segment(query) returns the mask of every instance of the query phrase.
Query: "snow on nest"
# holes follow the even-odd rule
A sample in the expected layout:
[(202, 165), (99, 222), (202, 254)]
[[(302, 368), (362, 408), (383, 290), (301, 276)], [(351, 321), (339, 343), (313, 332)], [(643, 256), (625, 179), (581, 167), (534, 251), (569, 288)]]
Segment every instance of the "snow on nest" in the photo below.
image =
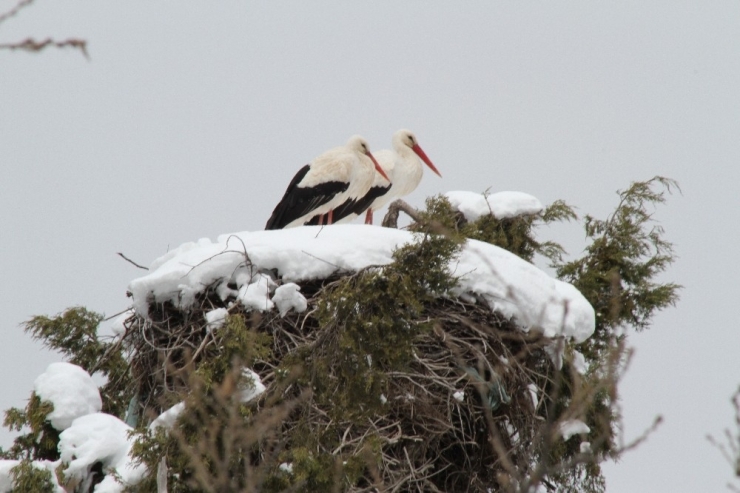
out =
[(37, 377), (34, 383), (34, 391), (41, 400), (50, 402), (55, 406), (53, 410), (47, 417), (53, 427), (60, 431), (68, 428), (77, 417), (100, 411), (102, 407), (102, 401), (97, 387), (89, 374), (79, 366), (64, 362), (57, 362), (49, 365), (44, 373)]
[(68, 465), (64, 471), (65, 477), (83, 480), (90, 477), (91, 468), (97, 462), (102, 462), (104, 473), (115, 472), (120, 478), (123, 484), (117, 482), (113, 476), (107, 476), (102, 484), (96, 486), (95, 492), (114, 492), (122, 491), (124, 485), (131, 485), (139, 483), (146, 472), (146, 467), (142, 464), (134, 464), (130, 456), (133, 440), (129, 435), (132, 428), (116, 417), (105, 413), (93, 413), (75, 419), (71, 426), (60, 434), (59, 448), (61, 461)]
[[(235, 292), (226, 285), (233, 282), (238, 290), (237, 298), (253, 309), (268, 310), (281, 301), (282, 292), (278, 293), (278, 300), (268, 298), (275, 288), (265, 279), (264, 270), (276, 269), (283, 283), (325, 278), (337, 272), (353, 272), (365, 267), (391, 263), (394, 249), (420, 238), (418, 234), (396, 229), (364, 225), (350, 224), (326, 227), (308, 226), (281, 230), (246, 232), (220, 236), (215, 243), (205, 239), (183, 245), (155, 261), (149, 274), (130, 282), (129, 290), (133, 296), (135, 310), (141, 316), (147, 316), (150, 302), (170, 302), (186, 310), (199, 294), (210, 286), (224, 297)], [(577, 343), (587, 339), (594, 332), (595, 320), (593, 308), (574, 286), (551, 277), (536, 267), (513, 254), (496, 246), (470, 239), (458, 257), (451, 262), (450, 269), (459, 279), (459, 285), (450, 295), (457, 296), (474, 294), (485, 299), (491, 307), (508, 317), (515, 317), (521, 328), (539, 327), (548, 336), (562, 335), (572, 337)]]
[(304, 296), (300, 293), (300, 286), (294, 283), (287, 283), (275, 289), (275, 295), (273, 296), (273, 300), (277, 306), (281, 316), (285, 316), (287, 312), (293, 309), (300, 313), (307, 309), (307, 301)]
[(228, 314), (228, 310), (224, 308), (218, 308), (206, 312), (204, 316), (206, 320), (208, 330), (213, 330), (217, 329), (221, 327), (225, 324)]
[(590, 433), (590, 429), (583, 421), (576, 419), (562, 421), (559, 426), (559, 431), (563, 438), (566, 442), (571, 436), (578, 434), (586, 434)]
[(543, 210), (541, 202), (533, 196), (525, 193), (512, 191), (504, 191), (486, 195), (468, 191), (452, 191), (444, 194), (454, 208), (463, 214), (468, 221), (474, 221), (484, 215), (491, 214), (498, 219), (507, 218), (527, 214), (536, 214)]

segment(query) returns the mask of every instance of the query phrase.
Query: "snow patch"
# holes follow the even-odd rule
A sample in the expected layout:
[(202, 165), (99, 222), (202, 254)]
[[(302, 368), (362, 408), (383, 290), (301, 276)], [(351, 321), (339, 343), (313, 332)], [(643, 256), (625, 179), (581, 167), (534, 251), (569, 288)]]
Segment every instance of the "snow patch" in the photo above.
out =
[[(122, 491), (124, 485), (134, 485), (140, 482), (146, 472), (146, 468), (143, 464), (134, 465), (129, 455), (133, 444), (128, 435), (132, 428), (116, 417), (103, 413), (94, 413), (75, 419), (71, 426), (60, 434), (59, 448), (61, 461), (68, 465), (64, 471), (65, 477), (83, 481), (91, 479), (90, 471), (95, 462), (101, 462), (105, 473), (115, 472), (124, 484), (120, 484), (112, 478), (106, 481), (102, 491), (111, 492)], [(99, 484), (95, 492), (101, 491)]]
[(228, 315), (228, 310), (224, 308), (216, 308), (218, 309), (211, 310), (205, 313), (205, 317), (207, 324), (207, 330), (215, 330), (223, 326), (225, 322)]
[(582, 342), (592, 335), (595, 328), (595, 314), (593, 308), (578, 290), (572, 285), (553, 278), (541, 270), (512, 253), (493, 245), (475, 240), (468, 240), (454, 266), (454, 275), (460, 276), (459, 286), (452, 293), (473, 292), (487, 300), (491, 308), (500, 312), (506, 317), (515, 319), (520, 327), (524, 329), (537, 328), (550, 338), (560, 335), (573, 338), (576, 343)]
[(533, 405), (533, 409), (535, 409), (536, 411), (539, 402), (538, 397), (538, 390), (537, 386), (533, 383), (531, 383), (527, 385), (527, 388)]
[(536, 214), (544, 210), (541, 202), (535, 197), (526, 193), (511, 191), (504, 191), (486, 195), (468, 191), (452, 191), (444, 194), (454, 208), (463, 214), (468, 221), (475, 221), (482, 216), (491, 214), (498, 219), (507, 218), (528, 214)]
[(586, 434), (590, 432), (590, 428), (581, 420), (573, 419), (575, 420), (567, 420), (560, 423), (559, 427), (559, 431), (564, 440), (568, 440), (572, 436), (578, 434)]
[(519, 440), (518, 431), (509, 421), (507, 418), (503, 423), (508, 435), (511, 440), (513, 445), (518, 444)]
[(245, 308), (261, 311), (269, 311), (274, 308), (274, 304), (269, 295), (275, 289), (276, 285), (270, 276), (260, 273), (253, 277), (250, 283), (242, 285), (239, 290), (237, 298)]
[(245, 381), (239, 386), (240, 392), (239, 398), (242, 402), (246, 403), (260, 396), (266, 389), (257, 373), (250, 369), (244, 367), (243, 374), (246, 378), (242, 379)]
[(47, 418), (55, 429), (62, 431), (68, 428), (76, 418), (100, 411), (102, 407), (102, 401), (98, 389), (90, 375), (82, 368), (76, 365), (64, 362), (51, 363), (47, 368), (34, 382), (34, 391), (42, 401), (52, 402), (54, 408)]
[(291, 282), (279, 286), (275, 291), (272, 300), (277, 307), (281, 317), (285, 316), (292, 308), (299, 313), (304, 312), (307, 308), (307, 302), (305, 298), (300, 292), (300, 286)]
[(584, 355), (577, 350), (573, 350), (573, 355), (572, 364), (575, 370), (582, 375), (585, 375), (587, 371), (587, 366)]
[(181, 402), (176, 404), (163, 412), (149, 424), (149, 429), (155, 432), (158, 428), (162, 428), (166, 430), (171, 430), (179, 416), (181, 415), (185, 408), (185, 402)]

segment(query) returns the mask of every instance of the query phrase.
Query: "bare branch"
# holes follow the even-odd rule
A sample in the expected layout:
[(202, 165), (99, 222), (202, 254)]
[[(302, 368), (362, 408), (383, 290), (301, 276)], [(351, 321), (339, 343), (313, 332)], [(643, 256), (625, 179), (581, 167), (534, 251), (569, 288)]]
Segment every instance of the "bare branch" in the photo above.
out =
[(150, 270), (148, 268), (137, 263), (127, 257), (121, 252), (117, 252), (118, 255), (133, 265), (140, 269), (146, 270)]
[(421, 218), (417, 210), (401, 199), (398, 199), (391, 203), (385, 216), (382, 222), (382, 226), (385, 227), (398, 228), (397, 222), (398, 222), (399, 211), (403, 211), (415, 221), (419, 222)]
[(41, 41), (37, 41), (31, 38), (28, 38), (22, 41), (14, 43), (4, 43), (0, 44), (0, 49), (17, 50), (21, 50), (33, 52), (39, 52), (48, 47), (51, 46), (58, 48), (71, 48), (80, 50), (86, 59), (90, 59), (87, 49), (87, 41), (80, 39), (72, 38), (62, 41), (57, 41), (51, 38), (46, 39)]
[(26, 7), (30, 5), (34, 0), (21, 0), (17, 5), (10, 10), (4, 13), (0, 14), (0, 23), (1, 23), (14, 16), (18, 14), (19, 11)]

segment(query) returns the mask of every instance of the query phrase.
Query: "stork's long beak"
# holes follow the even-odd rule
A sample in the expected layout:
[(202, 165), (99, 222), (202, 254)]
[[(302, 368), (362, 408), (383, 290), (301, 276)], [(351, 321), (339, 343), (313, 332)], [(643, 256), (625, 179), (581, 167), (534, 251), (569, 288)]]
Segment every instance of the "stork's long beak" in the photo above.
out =
[(366, 153), (370, 159), (371, 159), (374, 164), (377, 171), (389, 182), (391, 182), (390, 178), (387, 175), (379, 164), (374, 157), (368, 150)]
[(427, 165), (432, 171), (440, 177), (443, 177), (440, 173), (418, 144), (415, 144), (412, 149)]

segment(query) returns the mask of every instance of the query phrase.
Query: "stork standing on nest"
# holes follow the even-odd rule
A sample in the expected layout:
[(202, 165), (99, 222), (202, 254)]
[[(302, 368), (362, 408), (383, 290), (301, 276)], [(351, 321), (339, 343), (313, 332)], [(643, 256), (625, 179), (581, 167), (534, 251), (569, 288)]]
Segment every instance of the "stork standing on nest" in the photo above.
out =
[[(393, 150), (381, 150), (374, 154), (385, 174), (376, 174), (373, 183), (364, 196), (354, 201), (346, 201), (335, 208), (333, 216), (334, 223), (349, 222), (362, 213), (366, 212), (365, 224), (373, 224), (373, 212), (383, 207), (392, 200), (410, 194), (419, 184), (423, 175), (422, 161), (436, 174), (441, 177), (440, 173), (419, 145), (416, 137), (410, 130), (402, 129), (394, 133), (392, 140)], [(319, 224), (319, 218), (315, 218), (308, 224)], [(392, 177), (392, 184), (388, 177)]]
[(333, 222), (333, 212), (336, 207), (348, 201), (355, 201), (365, 196), (372, 185), (376, 174), (380, 174), (389, 181), (388, 177), (370, 152), (369, 146), (364, 138), (356, 135), (349, 139), (347, 145), (331, 149), (320, 155), (299, 170), (290, 183), (283, 197), (274, 210), (265, 227), (268, 230), (299, 226), (314, 218), (321, 225), (325, 214), (329, 225)]

